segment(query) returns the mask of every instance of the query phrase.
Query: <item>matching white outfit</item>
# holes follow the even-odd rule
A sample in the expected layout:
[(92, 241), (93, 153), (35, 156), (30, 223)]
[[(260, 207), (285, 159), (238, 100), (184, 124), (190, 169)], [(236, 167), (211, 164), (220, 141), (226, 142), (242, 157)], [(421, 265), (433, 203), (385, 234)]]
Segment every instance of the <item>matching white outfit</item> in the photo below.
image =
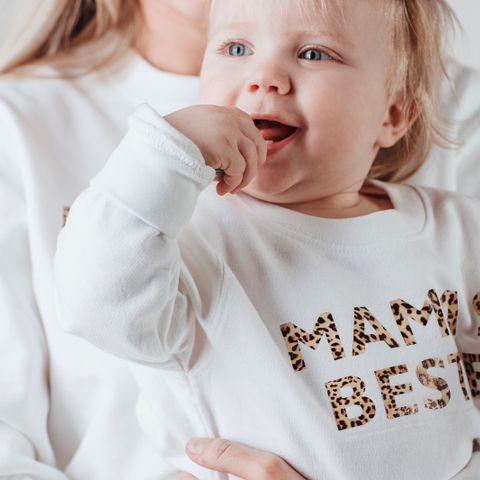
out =
[[(175, 471), (151, 445), (138, 426), (134, 411), (138, 395), (138, 388), (125, 362), (96, 348), (76, 337), (65, 333), (59, 328), (53, 300), (53, 259), (57, 236), (62, 226), (64, 211), (103, 167), (108, 157), (126, 133), (126, 118), (139, 103), (147, 102), (163, 114), (196, 102), (198, 79), (159, 72), (133, 53), (117, 69), (67, 80), (5, 77), (0, 79), (0, 205), (3, 221), (0, 230), (0, 405), (0, 477), (43, 480), (87, 479), (144, 480), (169, 478)], [(428, 174), (419, 173), (418, 182), (428, 182), (480, 197), (478, 186), (478, 164), (472, 154), (478, 144), (478, 73), (455, 67), (452, 77), (459, 90), (460, 105), (450, 103), (451, 93), (445, 92), (447, 115), (457, 112), (467, 121), (458, 128), (466, 140), (465, 147), (456, 152), (437, 151), (428, 166)], [(187, 436), (182, 422), (166, 442), (175, 447)], [(467, 468), (454, 478), (475, 478), (479, 457), (478, 453)], [(157, 383), (164, 381), (153, 371), (155, 395), (163, 393), (167, 402), (170, 379), (161, 390)], [(184, 405), (169, 401), (169, 414)], [(163, 419), (156, 415), (159, 433), (163, 431)], [(312, 354), (321, 354), (325, 339)], [(381, 413), (381, 405), (377, 403), (377, 419)], [(194, 405), (185, 411), (197, 413)], [(139, 411), (147, 410), (143, 400)], [(254, 431), (246, 443), (253, 443)]]
[(43, 78), (1, 78), (0, 83), (0, 207), (2, 221), (0, 233), (0, 479), (72, 480), (155, 480), (167, 478), (172, 469), (151, 446), (139, 427), (135, 415), (138, 389), (126, 363), (61, 330), (56, 317), (53, 299), (53, 259), (58, 234), (62, 228), (64, 212), (100, 169), (126, 132), (127, 118), (139, 103), (148, 101), (164, 114), (195, 102), (198, 95), (198, 78), (174, 75), (156, 70), (133, 52), (113, 71), (66, 80)]
[[(180, 470), (193, 468), (183, 453), (188, 437), (220, 435), (280, 455), (308, 479), (399, 479), (448, 480), (460, 472), (471, 461), (473, 441), (480, 436), (480, 254), (477, 245), (480, 235), (479, 200), (441, 191), (378, 183), (389, 195), (396, 208), (350, 219), (324, 219), (302, 214), (240, 194), (221, 198), (215, 193), (214, 169), (205, 165), (199, 149), (145, 104), (132, 116), (128, 133), (102, 170), (73, 204), (66, 227), (60, 234), (56, 259), (56, 283), (60, 322), (69, 331), (118, 356), (143, 365), (135, 369), (143, 392), (139, 415), (145, 430), (166, 459)], [(191, 471), (202, 479), (227, 477), (195, 468)]]

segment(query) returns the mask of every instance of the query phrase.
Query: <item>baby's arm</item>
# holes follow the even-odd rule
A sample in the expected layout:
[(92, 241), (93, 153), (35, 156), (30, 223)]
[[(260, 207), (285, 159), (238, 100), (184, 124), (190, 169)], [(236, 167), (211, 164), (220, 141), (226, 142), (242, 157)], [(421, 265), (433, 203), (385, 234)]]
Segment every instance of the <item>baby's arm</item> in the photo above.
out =
[[(228, 165), (216, 164), (218, 146), (200, 149), (179, 131), (189, 118), (197, 116), (193, 121), (198, 122), (203, 112), (205, 131), (198, 132), (192, 127), (185, 127), (193, 140), (200, 134), (206, 141), (209, 107), (193, 107), (173, 114), (177, 129), (147, 106), (141, 106), (131, 120), (129, 132), (100, 173), (93, 179), (89, 188), (81, 194), (72, 206), (66, 226), (59, 236), (55, 261), (56, 298), (59, 321), (67, 330), (116, 355), (132, 361), (174, 369), (185, 369), (193, 347), (197, 319), (200, 315), (210, 322), (221, 291), (221, 265), (212, 252), (211, 259), (202, 258), (201, 286), (182, 260), (177, 236), (192, 216), (199, 194), (214, 178), (216, 168), (228, 169)], [(219, 142), (220, 129), (213, 129), (209, 140)], [(222, 145), (224, 159), (231, 156)], [(225, 116), (239, 115), (226, 111)]]

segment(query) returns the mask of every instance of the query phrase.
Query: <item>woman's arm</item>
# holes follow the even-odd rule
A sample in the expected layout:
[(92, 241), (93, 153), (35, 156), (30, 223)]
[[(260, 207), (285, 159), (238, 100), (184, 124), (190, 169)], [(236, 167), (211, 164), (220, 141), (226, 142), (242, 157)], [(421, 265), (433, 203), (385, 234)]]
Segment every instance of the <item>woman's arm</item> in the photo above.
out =
[(32, 268), (30, 255), (28, 218), (19, 159), (15, 151), (16, 145), (21, 145), (20, 132), (10, 110), (3, 101), (0, 105), (0, 270), (0, 478), (14, 478), (44, 480), (66, 480), (66, 476), (54, 467), (55, 461), (47, 430), (47, 421), (50, 404), (48, 385), (48, 352), (41, 319), (37, 305), (32, 282)]

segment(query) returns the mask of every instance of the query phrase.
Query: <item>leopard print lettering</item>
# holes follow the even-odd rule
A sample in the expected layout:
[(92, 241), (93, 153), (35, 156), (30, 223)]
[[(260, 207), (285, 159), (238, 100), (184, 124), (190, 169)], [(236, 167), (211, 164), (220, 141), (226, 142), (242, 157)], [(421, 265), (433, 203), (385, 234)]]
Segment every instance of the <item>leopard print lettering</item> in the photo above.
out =
[(442, 305), (447, 305), (448, 315), (448, 323), (451, 335), (455, 336), (456, 332), (456, 327), (458, 315), (458, 295), (457, 291), (451, 291), (447, 290), (442, 294), (441, 301)]
[(327, 312), (321, 315), (318, 319), (311, 333), (306, 332), (295, 324), (291, 323), (285, 323), (280, 326), (281, 330), (289, 356), (293, 370), (297, 372), (302, 371), (306, 366), (300, 348), (300, 342), (306, 345), (311, 349), (315, 349), (324, 335), (326, 336), (334, 361), (346, 357), (345, 352), (335, 325), (334, 320), (331, 314)]
[(440, 409), (445, 407), (449, 403), (451, 396), (450, 390), (447, 382), (443, 379), (439, 377), (433, 377), (428, 372), (429, 368), (437, 367), (444, 368), (444, 363), (442, 359), (435, 357), (433, 358), (425, 359), (417, 366), (416, 371), (417, 376), (421, 384), (428, 388), (440, 391), (442, 398), (434, 400), (432, 399), (425, 399), (424, 404), (427, 409)]
[[(480, 316), (480, 292), (478, 292), (474, 297), (472, 301), (472, 305), (476, 314)], [(480, 325), (477, 330), (477, 335), (480, 336)]]
[[(373, 401), (368, 397), (362, 396), (365, 392), (365, 384), (361, 378), (354, 376), (348, 376), (325, 383), (326, 389), (332, 406), (337, 428), (339, 431), (364, 425), (375, 417), (376, 409)], [(362, 414), (354, 418), (349, 418), (347, 413), (346, 406), (359, 405), (362, 409)], [(346, 386), (351, 387), (354, 393), (349, 397), (343, 397), (340, 390)]]
[(467, 387), (466, 388), (465, 380), (462, 367), (462, 360), (460, 354), (457, 352), (448, 355), (448, 360), (449, 364), (456, 363), (458, 372), (459, 380), (465, 400), (469, 400), (470, 398)]
[(391, 419), (412, 414), (416, 414), (418, 411), (418, 405), (404, 406), (397, 407), (395, 397), (400, 394), (407, 393), (412, 391), (412, 386), (410, 383), (406, 384), (402, 384), (391, 386), (389, 380), (391, 376), (409, 372), (408, 371), (407, 366), (403, 364), (375, 371), (375, 373), (381, 392), (387, 417), (387, 418)]
[(433, 310), (435, 311), (438, 323), (441, 331), (442, 337), (448, 336), (449, 332), (438, 297), (434, 290), (429, 290), (427, 299), (420, 311), (401, 299), (390, 302), (391, 309), (406, 345), (413, 345), (417, 343), (409, 323), (409, 318), (425, 326), (430, 318)]
[[(391, 348), (399, 347), (399, 345), (389, 332), (385, 328), (366, 307), (355, 307), (354, 312), (354, 329), (352, 355), (354, 356), (362, 354), (365, 352), (366, 343), (373, 342), (383, 341)], [(367, 320), (377, 333), (365, 334), (365, 323)]]
[(474, 310), (477, 315), (480, 315), (480, 292), (478, 292), (474, 297), (472, 301), (472, 303)]
[(476, 371), (474, 367), (474, 363), (480, 362), (480, 354), (476, 353), (462, 353), (462, 358), (464, 363), (471, 392), (474, 398), (480, 398), (480, 388), (479, 384), (480, 382), (480, 371)]

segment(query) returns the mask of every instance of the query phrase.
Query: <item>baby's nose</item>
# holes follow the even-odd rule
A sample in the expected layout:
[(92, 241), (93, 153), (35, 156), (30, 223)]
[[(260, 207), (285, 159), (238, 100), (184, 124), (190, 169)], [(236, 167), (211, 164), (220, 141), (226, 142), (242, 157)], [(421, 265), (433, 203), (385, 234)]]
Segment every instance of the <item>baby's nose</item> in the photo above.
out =
[(285, 72), (270, 70), (261, 72), (257, 71), (247, 83), (247, 89), (249, 93), (255, 93), (259, 92), (270, 93), (276, 93), (280, 95), (285, 95), (289, 93), (291, 89), (291, 82), (289, 77)]

